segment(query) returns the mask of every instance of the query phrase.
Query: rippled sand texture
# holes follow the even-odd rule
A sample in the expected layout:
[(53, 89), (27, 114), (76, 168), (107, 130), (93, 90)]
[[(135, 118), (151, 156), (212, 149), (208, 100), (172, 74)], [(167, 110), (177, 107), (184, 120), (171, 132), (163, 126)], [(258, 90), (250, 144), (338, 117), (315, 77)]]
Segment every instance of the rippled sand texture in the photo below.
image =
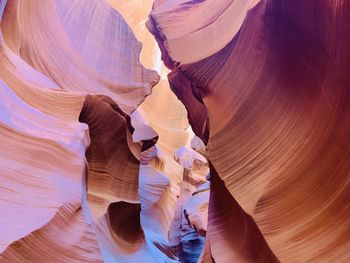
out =
[[(155, 1), (148, 26), (155, 35), (163, 53), (164, 62), (173, 70), (169, 76), (170, 84), (177, 95), (185, 104), (188, 111), (194, 110), (190, 123), (199, 137), (205, 138), (208, 132), (209, 159), (212, 163), (212, 179), (209, 213), (206, 260), (218, 262), (264, 262), (270, 254), (263, 239), (265, 238), (272, 251), (281, 262), (348, 262), (350, 258), (350, 188), (350, 92), (349, 85), (350, 51), (349, 47), (350, 5), (348, 1), (335, 0), (305, 1), (224, 1), (163, 1)], [(230, 194), (218, 190), (226, 187)], [(251, 222), (249, 214), (255, 220), (257, 227)], [(239, 204), (247, 214), (240, 212)], [(221, 184), (215, 170), (225, 185)], [(271, 258), (265, 262), (276, 261)]]

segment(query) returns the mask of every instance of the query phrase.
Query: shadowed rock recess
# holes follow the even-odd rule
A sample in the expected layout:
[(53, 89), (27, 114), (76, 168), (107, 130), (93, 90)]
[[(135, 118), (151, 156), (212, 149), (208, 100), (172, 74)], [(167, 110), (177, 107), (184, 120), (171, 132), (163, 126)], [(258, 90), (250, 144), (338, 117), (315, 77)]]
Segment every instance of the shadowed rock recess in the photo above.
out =
[(194, 263), (350, 263), (350, 0), (17, 0), (0, 0), (0, 262), (48, 263), (85, 262), (129, 263), (175, 262)]

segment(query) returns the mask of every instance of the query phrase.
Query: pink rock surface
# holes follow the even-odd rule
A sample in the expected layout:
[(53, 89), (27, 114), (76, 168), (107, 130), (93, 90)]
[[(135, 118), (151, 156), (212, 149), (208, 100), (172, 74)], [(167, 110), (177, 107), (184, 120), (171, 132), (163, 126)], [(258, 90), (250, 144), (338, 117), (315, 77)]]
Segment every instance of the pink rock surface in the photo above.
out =
[[(350, 5), (345, 1), (280, 1), (269, 0), (249, 5), (249, 1), (234, 9), (237, 15), (227, 19), (224, 11), (227, 4), (238, 5), (239, 1), (215, 1), (216, 8), (201, 10), (209, 1), (159, 1), (154, 6), (148, 25), (162, 49), (164, 62), (172, 71), (169, 75), (170, 84), (175, 86), (177, 95), (184, 103), (189, 111), (189, 122), (194, 127), (204, 127), (203, 120), (206, 113), (196, 105), (202, 103), (207, 107), (209, 124), (208, 157), (223, 182), (220, 189), (228, 188), (230, 195), (218, 192), (216, 184), (212, 184), (212, 191), (218, 193), (217, 198), (226, 204), (228, 208), (221, 208), (221, 203), (210, 200), (209, 212), (207, 252), (204, 258), (212, 258), (217, 262), (263, 262), (270, 253), (267, 249), (256, 249), (267, 246), (259, 234), (260, 230), (271, 249), (282, 262), (348, 262), (350, 257), (349, 213), (347, 206), (350, 195), (348, 177), (350, 170), (349, 148), (350, 144), (349, 127), (350, 114), (348, 107), (350, 100), (348, 89), (349, 48), (347, 47)], [(243, 226), (250, 222), (247, 236), (242, 235), (242, 244), (247, 243), (241, 251), (234, 237), (243, 234), (232, 230), (232, 237), (225, 236), (228, 225), (225, 221)], [(215, 213), (216, 209), (232, 209), (239, 204), (244, 210), (242, 222), (227, 213)], [(194, 130), (203, 139), (203, 128)], [(227, 24), (232, 26), (240, 30), (231, 31)], [(205, 45), (218, 48), (205, 50)], [(210, 227), (218, 229), (211, 235)], [(202, 40), (197, 44), (195, 34)], [(184, 76), (188, 81), (177, 81)], [(256, 227), (249, 215), (257, 222)]]
[(90, 0), (86, 1), (76, 0), (52, 0), (43, 2), (10, 0), (6, 5), (1, 25), (5, 42), (11, 50), (31, 66), (44, 74), (58, 85), (60, 90), (107, 95), (117, 102), (124, 112), (130, 113), (138, 106), (151, 91), (151, 87), (157, 83), (159, 79), (156, 72), (145, 69), (139, 62), (139, 54), (142, 46), (136, 39), (130, 28), (120, 14), (103, 1)]
[[(145, 69), (138, 61), (141, 46), (122, 17), (106, 3), (99, 1), (48, 1), (41, 3), (33, 1), (1, 1), (0, 69), (1, 87), (1, 126), (2, 141), (7, 141), (0, 154), (1, 165), (0, 182), (1, 209), (0, 262), (114, 262), (130, 256), (122, 249), (118, 255), (108, 253), (108, 245), (115, 249), (118, 245), (112, 237), (116, 236), (136, 246), (137, 239), (129, 239), (125, 234), (136, 229), (128, 221), (141, 212), (137, 209), (133, 215), (128, 217), (129, 208), (139, 201), (138, 194), (139, 157), (142, 145), (132, 143), (130, 119), (124, 112), (131, 113), (144, 99), (159, 79), (155, 71)], [(134, 258), (130, 257), (131, 262), (143, 258), (168, 257), (154, 244), (146, 246)], [(133, 202), (112, 212), (107, 209), (122, 201)], [(119, 150), (122, 158), (114, 159)], [(85, 96), (90, 93), (104, 96)], [(103, 241), (109, 238), (106, 247)], [(85, 153), (88, 161), (88, 169), (86, 165)], [(122, 166), (124, 173), (118, 171)]]
[(303, 1), (299, 0), (53, 0), (0, 0), (0, 170), (0, 262), (220, 262), (350, 262), (350, 214), (349, 210), (350, 140), (349, 50), (350, 4), (345, 0)]

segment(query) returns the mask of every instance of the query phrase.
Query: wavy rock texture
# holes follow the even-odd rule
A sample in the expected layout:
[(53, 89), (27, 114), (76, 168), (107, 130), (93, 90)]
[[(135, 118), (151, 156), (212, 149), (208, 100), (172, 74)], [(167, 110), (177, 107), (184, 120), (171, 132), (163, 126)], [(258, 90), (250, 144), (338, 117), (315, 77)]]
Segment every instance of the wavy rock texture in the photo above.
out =
[[(181, 241), (181, 224), (184, 217), (183, 212), (182, 203), (187, 200), (184, 196), (183, 189), (184, 181), (187, 173), (184, 169), (184, 165), (175, 161), (178, 149), (185, 145), (189, 145), (193, 134), (188, 128), (188, 124), (185, 107), (181, 103), (171, 91), (166, 80), (166, 75), (168, 71), (161, 62), (160, 52), (157, 45), (156, 41), (144, 25), (152, 6), (152, 1), (119, 1), (112, 0), (107, 1), (120, 12), (133, 29), (136, 35), (144, 44), (141, 54), (141, 61), (146, 65), (158, 71), (161, 76), (161, 80), (154, 88), (151, 94), (132, 115), (132, 121), (141, 116), (147, 124), (153, 128), (159, 136), (156, 146), (157, 148), (157, 153), (147, 153), (147, 156), (141, 153), (152, 165), (141, 166), (140, 181), (141, 221), (144, 229), (148, 229), (160, 240), (164, 239), (169, 241), (169, 246), (174, 247), (178, 246)], [(205, 175), (198, 174), (196, 178), (191, 177), (193, 182), (197, 183), (203, 181)], [(193, 253), (189, 253), (188, 258), (195, 262), (197, 256)], [(198, 236), (195, 230), (189, 240), (197, 240)], [(203, 238), (196, 245), (199, 250), (201, 249)], [(176, 256), (182, 257), (175, 248)], [(142, 134), (148, 134), (147, 130), (143, 130)], [(189, 250), (194, 249), (190, 243)], [(139, 128), (143, 129), (145, 125)], [(153, 161), (159, 159), (156, 163)]]
[[(210, 200), (207, 251), (203, 258), (220, 262), (257, 262), (264, 261), (271, 251), (257, 249), (266, 245), (259, 234), (259, 229), (270, 247), (281, 262), (346, 262), (350, 260), (349, 204), (350, 144), (349, 77), (347, 73), (350, 64), (349, 37), (348, 33), (350, 5), (347, 1), (267, 1), (249, 4), (249, 0), (239, 5), (240, 1), (156, 1), (147, 27), (154, 33), (161, 48), (164, 61), (174, 71), (168, 76), (173, 89), (189, 111), (194, 107), (194, 112), (189, 114), (189, 119), (198, 136), (205, 139), (203, 129), (205, 112), (199, 104), (203, 102), (208, 113), (209, 124), (208, 157), (224, 184), (211, 183), (212, 196)], [(251, 220), (249, 214), (253, 217), (259, 228), (253, 222), (248, 224), (248, 236), (235, 231), (235, 226), (231, 231), (250, 244), (243, 249), (230, 237), (226, 237), (227, 221), (245, 226)], [(221, 201), (239, 212), (238, 203), (248, 214), (240, 212), (242, 220), (229, 219), (229, 214), (219, 214), (223, 210)], [(226, 18), (225, 11), (229, 3), (237, 15)], [(218, 191), (226, 187), (231, 195)], [(216, 248), (218, 243), (228, 248), (224, 250)], [(208, 44), (211, 48), (207, 50), (200, 48)], [(206, 8), (215, 3), (216, 8)], [(201, 15), (198, 22), (193, 21)]]
[(92, 96), (88, 95), (86, 99), (78, 121), (88, 124), (90, 134), (91, 144), (86, 152), (86, 156), (88, 163), (88, 193), (94, 196), (106, 199), (110, 203), (122, 200), (134, 202), (138, 200), (138, 185), (139, 161), (128, 146), (128, 137), (131, 137), (130, 133), (133, 132), (130, 121), (130, 117), (123, 113), (116, 103), (108, 97), (102, 96)]
[[(18, 1), (0, 2), (1, 26), (0, 45), (1, 111), (0, 132), (3, 144), (0, 154), (1, 166), (0, 208), (1, 212), (0, 262), (127, 262), (130, 250), (121, 250), (115, 255), (108, 254), (108, 245), (122, 244), (128, 247), (142, 243), (143, 231), (140, 224), (140, 209), (138, 191), (139, 160), (142, 144), (131, 142), (132, 129), (128, 115), (143, 101), (159, 78), (155, 71), (145, 69), (139, 62), (140, 44), (122, 17), (107, 4), (102, 1)], [(136, 258), (169, 258), (153, 243), (140, 251)], [(100, 96), (87, 96), (87, 94), (104, 94)], [(121, 155), (116, 162), (115, 157), (116, 152)], [(89, 164), (86, 168), (85, 150)], [(89, 125), (78, 122), (79, 118)], [(131, 230), (132, 237), (125, 235)], [(123, 172), (114, 170), (123, 167)]]
[[(174, 158), (184, 169), (183, 180), (180, 184), (180, 193), (177, 200), (175, 209), (174, 218), (170, 227), (169, 244), (171, 245), (182, 262), (196, 262), (201, 252), (204, 243), (206, 231), (206, 223), (208, 216), (208, 206), (204, 203), (208, 204), (208, 195), (194, 195), (198, 193), (196, 189), (206, 184), (205, 176), (209, 171), (207, 161), (202, 155), (187, 146), (178, 149)], [(197, 206), (204, 208), (202, 211), (197, 210)]]
[[(2, 186), (1, 212), (6, 216), (2, 217), (1, 261), (10, 262), (140, 262), (178, 262), (177, 258), (167, 244), (169, 229), (172, 220), (183, 169), (173, 158), (176, 149), (189, 142), (190, 134), (185, 109), (169, 89), (167, 81), (163, 79), (152, 98), (145, 105), (150, 109), (159, 97), (169, 100), (148, 113), (142, 107), (135, 111), (136, 107), (150, 94), (151, 88), (160, 80), (155, 71), (145, 69), (139, 62), (141, 46), (124, 20), (114, 9), (102, 1), (48, 1), (44, 2), (11, 0), (1, 2), (1, 79), (4, 114), (0, 123), (4, 128), (3, 137), (10, 139), (3, 149), (2, 162), (6, 163), (1, 172)], [(155, 41), (144, 25), (142, 31), (135, 26), (136, 35), (145, 33), (141, 40), (152, 45), (154, 50), (149, 57), (141, 56), (142, 63), (161, 72), (166, 70), (160, 59), (160, 53)], [(23, 213), (30, 215), (24, 222), (20, 217)], [(145, 21), (150, 9), (143, 9)], [(166, 125), (159, 124), (161, 117)], [(25, 151), (24, 157), (16, 156)]]
[(125, 112), (130, 113), (138, 106), (151, 91), (151, 87), (159, 81), (156, 72), (144, 69), (139, 62), (139, 56), (141, 45), (134, 36), (130, 28), (119, 14), (103, 1), (90, 0), (86, 1), (76, 0), (51, 0), (43, 2), (12, 0), (7, 2), (1, 27), (5, 41), (10, 49), (31, 66), (55, 81), (60, 90), (106, 95), (112, 98)]
[[(142, 191), (139, 198), (139, 190), (145, 187), (143, 182), (139, 180), (139, 175), (144, 178), (139, 160), (142, 156), (143, 150), (140, 145), (134, 145), (131, 141), (131, 132), (134, 132), (130, 117), (121, 111), (117, 104), (111, 98), (104, 96), (87, 96), (79, 120), (89, 125), (91, 144), (86, 153), (89, 168), (88, 173), (88, 201), (93, 221), (96, 226), (96, 233), (104, 258), (104, 262), (136, 262), (140, 257), (153, 261), (157, 258), (163, 258), (165, 262), (169, 258), (161, 252), (151, 240), (150, 233), (146, 231), (147, 225), (141, 225), (141, 209), (144, 203)], [(143, 142), (142, 148), (148, 144), (152, 147), (156, 140)], [(154, 197), (154, 193), (150, 193), (150, 197)]]
[(0, 262), (305, 262), (350, 262), (350, 191), (349, 186), (350, 164), (350, 76), (349, 21), (350, 5), (347, 0), (153, 0), (0, 0), (0, 179)]
[(204, 183), (195, 190), (187, 201), (183, 206), (183, 215), (181, 225), (181, 250), (182, 248), (181, 259), (185, 262), (200, 262), (199, 257), (204, 248), (205, 238), (207, 230), (208, 208), (209, 194), (210, 188), (208, 187), (208, 183)]

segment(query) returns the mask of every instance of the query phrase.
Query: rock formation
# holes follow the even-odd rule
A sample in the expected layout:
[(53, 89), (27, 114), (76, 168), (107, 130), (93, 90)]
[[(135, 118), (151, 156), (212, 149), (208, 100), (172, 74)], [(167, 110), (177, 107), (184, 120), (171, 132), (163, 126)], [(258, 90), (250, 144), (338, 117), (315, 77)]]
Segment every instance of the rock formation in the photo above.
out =
[(0, 262), (186, 262), (246, 263), (261, 262), (350, 262), (350, 76), (347, 72), (350, 68), (350, 3), (345, 0), (108, 0), (0, 0), (0, 170)]
[[(207, 240), (207, 251), (214, 262), (272, 262), (276, 260), (268, 249), (264, 239), (277, 258), (282, 262), (347, 262), (350, 258), (349, 251), (350, 237), (348, 204), (350, 199), (349, 183), (350, 105), (348, 68), (350, 51), (347, 44), (348, 38), (350, 4), (345, 1), (224, 1), (156, 1), (147, 25), (156, 37), (161, 48), (164, 62), (172, 71), (169, 75), (170, 84), (189, 112), (189, 121), (198, 136), (208, 140), (208, 156), (212, 164), (211, 175), (211, 191)], [(235, 11), (234, 15), (225, 13), (231, 8)]]

